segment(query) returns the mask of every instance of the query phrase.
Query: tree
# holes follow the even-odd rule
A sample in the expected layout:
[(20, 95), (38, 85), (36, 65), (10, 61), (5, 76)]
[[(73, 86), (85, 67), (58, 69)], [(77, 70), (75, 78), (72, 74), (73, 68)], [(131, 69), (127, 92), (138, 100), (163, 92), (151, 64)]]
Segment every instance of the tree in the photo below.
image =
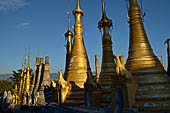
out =
[(0, 96), (2, 96), (5, 90), (8, 91), (8, 90), (12, 90), (13, 88), (13, 83), (10, 81), (4, 80), (0, 80)]
[(13, 74), (12, 73), (13, 76), (9, 78), (11, 79), (13, 83), (18, 85), (21, 78), (21, 71), (22, 73), (21, 69), (17, 71), (17, 72), (13, 70), (12, 72)]
[[(22, 69), (18, 69), (20, 70), (17, 70), (17, 72), (13, 70), (12, 73), (13, 71), (13, 76), (9, 78), (12, 80), (13, 84), (17, 84), (18, 87), (19, 85), (19, 81), (20, 83), (21, 77)], [(34, 70), (30, 69), (30, 73), (31, 77), (30, 79), (32, 80), (33, 71)]]
[[(0, 80), (0, 96), (2, 96), (5, 90), (8, 91), (10, 90), (11, 91), (14, 89), (16, 84), (17, 84), (18, 87), (19, 85), (19, 81), (20, 83), (21, 77), (22, 69), (20, 69), (16, 71), (13, 70), (12, 72), (13, 74), (11, 75), (14, 75), (7, 80)], [(30, 71), (31, 78), (30, 78), (32, 82), (32, 80), (33, 71), (31, 68)]]

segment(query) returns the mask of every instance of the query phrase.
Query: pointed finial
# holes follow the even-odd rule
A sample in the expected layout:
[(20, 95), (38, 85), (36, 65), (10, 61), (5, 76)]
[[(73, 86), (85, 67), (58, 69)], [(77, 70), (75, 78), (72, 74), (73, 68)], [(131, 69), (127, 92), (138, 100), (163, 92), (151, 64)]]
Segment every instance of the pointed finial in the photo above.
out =
[(80, 7), (79, 0), (77, 0), (77, 9), (81, 8)]
[(38, 59), (40, 56), (40, 52), (38, 47)]
[(71, 31), (70, 24), (70, 11), (67, 12), (68, 18), (68, 31)]
[(70, 32), (70, 0), (68, 0), (68, 9), (67, 13), (68, 17), (68, 29)]
[(28, 65), (27, 70), (30, 70), (30, 56), (28, 56)]
[(108, 27), (112, 26), (112, 20), (108, 19), (106, 15), (104, 4), (104, 0), (102, 0), (102, 18), (98, 23), (98, 27), (99, 29), (105, 26), (110, 26)]
[(26, 67), (27, 55), (27, 48), (25, 48), (25, 56), (24, 69), (25, 73), (26, 71)]
[(68, 30), (65, 34), (65, 38), (66, 37), (70, 36), (73, 37), (73, 33), (71, 31), (70, 18), (70, 12), (69, 11), (67, 12), (68, 18)]
[(82, 14), (83, 17), (84, 11), (80, 8), (80, 4), (79, 0), (77, 0), (77, 8), (73, 10), (73, 15), (75, 16), (76, 13), (78, 13)]
[(25, 56), (25, 63), (24, 68), (24, 72), (26, 72), (26, 66), (27, 56)]
[(20, 75), (22, 79), (23, 75), (23, 73), (24, 71), (27, 72), (25, 71), (27, 70), (23, 70), (23, 66), (24, 66), (22, 62), (22, 66), (21, 75)]
[(138, 4), (137, 1), (138, 0), (129, 0), (130, 5), (131, 5), (134, 4), (132, 5)]
[(36, 65), (39, 65), (40, 57), (40, 52), (38, 47), (38, 56), (36, 58)]
[(27, 70), (31, 69), (30, 68), (30, 49), (29, 47), (28, 54), (28, 63)]
[(106, 18), (106, 16), (104, 4), (104, 0), (102, 0), (102, 12), (103, 16), (102, 14), (103, 18)]
[(68, 23), (68, 30), (70, 31), (71, 30), (70, 25), (70, 15), (69, 13), (68, 20), (69, 18)]

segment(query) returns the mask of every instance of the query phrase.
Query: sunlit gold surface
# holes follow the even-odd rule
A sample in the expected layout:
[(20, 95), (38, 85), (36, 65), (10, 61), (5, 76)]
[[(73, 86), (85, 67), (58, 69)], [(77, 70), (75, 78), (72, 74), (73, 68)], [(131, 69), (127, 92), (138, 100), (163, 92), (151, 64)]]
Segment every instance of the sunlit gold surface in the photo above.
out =
[(126, 65), (127, 69), (128, 69), (132, 71), (138, 71), (139, 69), (150, 68), (155, 68), (158, 70), (156, 71), (164, 72), (163, 68), (160, 62), (156, 56), (154, 54), (150, 44), (147, 37), (142, 20), (141, 11), (139, 6), (138, 5), (136, 0), (129, 0), (130, 6), (129, 11), (129, 15), (130, 21), (129, 19), (130, 27), (130, 35), (129, 48), (128, 59)]
[(30, 65), (29, 67), (30, 63), (30, 57), (28, 55), (28, 64), (27, 71), (26, 80), (25, 84), (26, 82), (25, 87), (25, 92), (28, 93), (29, 93), (30, 85)]
[(23, 63), (22, 65), (22, 71), (20, 77), (21, 77), (19, 87), (19, 91), (18, 95), (21, 96), (22, 92), (23, 79), (23, 73), (24, 75), (23, 68)]
[[(170, 105), (169, 103), (163, 104), (161, 103), (165, 103), (164, 100), (169, 100), (170, 96), (168, 92), (168, 87), (167, 89), (166, 85), (170, 84), (170, 80), (165, 73), (165, 70), (156, 55), (154, 54), (146, 34), (142, 20), (142, 16), (140, 8), (138, 4), (137, 5), (137, 0), (129, 0), (130, 5), (129, 12), (130, 33), (129, 50), (128, 57), (126, 65), (126, 68), (131, 71), (133, 75), (136, 79), (139, 85), (139, 88), (137, 93), (136, 100), (137, 101), (136, 106), (140, 109), (149, 110), (153, 110), (170, 109)], [(147, 87), (151, 87), (152, 90), (151, 90)], [(152, 91), (155, 90), (154, 92)], [(167, 93), (162, 93), (165, 92)]]
[(27, 73), (26, 74), (27, 70), (26, 65), (27, 56), (26, 55), (25, 61), (24, 70), (24, 74), (22, 80), (23, 78), (22, 90), (22, 94), (25, 90), (25, 86)]
[(65, 70), (64, 76), (66, 76), (63, 78), (67, 78), (67, 73), (70, 62), (72, 47), (72, 41), (73, 33), (71, 32), (70, 25), (70, 14), (69, 16), (68, 29), (68, 30), (65, 34), (65, 36), (67, 39), (66, 51), (67, 51), (66, 55), (66, 59)]
[(73, 9), (73, 13), (75, 17), (74, 33), (74, 39), (72, 52), (69, 66), (67, 76), (67, 80), (68, 82), (72, 81), (76, 82), (74, 83), (81, 88), (84, 88), (84, 82), (85, 84), (87, 77), (87, 73), (86, 73), (89, 69), (90, 71), (90, 67), (87, 55), (84, 44), (83, 39), (83, 27), (81, 21), (81, 17), (82, 17), (84, 13), (83, 14), (83, 10), (81, 10), (79, 4), (79, 0), (77, 0), (77, 7), (74, 11)]
[(63, 104), (66, 100), (67, 94), (70, 93), (70, 85), (66, 82), (68, 81), (65, 81), (62, 75), (62, 72), (59, 72), (59, 76), (58, 81), (59, 89), (61, 90), (60, 94), (61, 92), (61, 98), (60, 96), (61, 99), (58, 98), (58, 100), (61, 100), (61, 104)]

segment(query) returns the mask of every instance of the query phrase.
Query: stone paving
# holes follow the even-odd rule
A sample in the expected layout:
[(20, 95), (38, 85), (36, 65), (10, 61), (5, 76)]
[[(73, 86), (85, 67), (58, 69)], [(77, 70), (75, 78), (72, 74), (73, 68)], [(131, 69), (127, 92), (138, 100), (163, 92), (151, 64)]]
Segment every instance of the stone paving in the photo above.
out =
[[(125, 108), (121, 109), (120, 107), (113, 108), (108, 106), (92, 107), (85, 106), (75, 107), (68, 107), (56, 104), (57, 103), (50, 103), (50, 104), (43, 106), (44, 105), (34, 106), (18, 106), (14, 107), (13, 112), (14, 113), (170, 113), (170, 111), (155, 111), (149, 112), (139, 111), (136, 109), (131, 109)], [(0, 112), (1, 113), (2, 113), (1, 109)], [(18, 109), (19, 108), (21, 109)]]

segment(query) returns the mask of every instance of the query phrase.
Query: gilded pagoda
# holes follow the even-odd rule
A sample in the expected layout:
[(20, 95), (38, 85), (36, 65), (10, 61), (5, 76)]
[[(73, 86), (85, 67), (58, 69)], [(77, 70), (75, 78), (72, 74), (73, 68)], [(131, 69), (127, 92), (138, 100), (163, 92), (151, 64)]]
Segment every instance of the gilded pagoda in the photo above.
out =
[[(140, 6), (138, 4), (137, 0), (128, 0), (130, 5), (128, 10), (129, 24), (129, 33), (130, 31), (129, 40), (129, 46), (128, 57), (126, 63), (124, 56), (117, 56), (113, 51), (112, 39), (109, 30), (113, 26), (112, 22), (113, 21), (106, 16), (105, 1), (101, 0), (102, 2), (102, 18), (98, 23), (98, 27), (101, 32), (102, 30), (102, 58), (101, 69), (99, 69), (99, 60), (95, 54), (95, 67), (96, 75), (93, 75), (91, 70), (89, 61), (84, 42), (83, 31), (82, 16), (84, 16), (84, 11), (80, 7), (80, 0), (77, 0), (77, 7), (72, 11), (75, 18), (74, 29), (74, 33), (71, 32), (70, 12), (68, 12), (68, 29), (65, 35), (66, 40), (67, 38), (66, 51), (66, 59), (64, 75), (59, 70), (59, 76), (57, 81), (52, 81), (50, 78), (50, 71), (49, 58), (47, 55), (45, 58), (45, 64), (42, 57), (41, 59), (38, 54), (36, 58), (34, 73), (31, 80), (30, 56), (29, 55), (25, 58), (25, 62), (24, 69), (22, 64), (22, 72), (20, 76), (21, 80), (20, 81), (19, 86), (16, 86), (13, 96), (13, 103), (17, 105), (26, 105), (30, 106), (45, 105), (48, 103), (53, 102), (57, 103), (58, 105), (79, 108), (82, 106), (94, 107), (97, 106), (110, 106), (113, 108), (136, 108), (140, 110), (148, 111), (157, 110), (170, 110), (170, 79), (165, 70), (162, 64), (158, 58), (154, 53), (146, 33), (143, 22), (143, 17)], [(170, 43), (169, 39), (164, 43), (168, 43), (168, 64), (170, 61)], [(11, 92), (4, 92), (4, 98), (9, 97), (9, 101), (11, 102)], [(28, 59), (28, 66), (27, 63), (27, 57)], [(167, 69), (170, 69), (169, 65)]]

